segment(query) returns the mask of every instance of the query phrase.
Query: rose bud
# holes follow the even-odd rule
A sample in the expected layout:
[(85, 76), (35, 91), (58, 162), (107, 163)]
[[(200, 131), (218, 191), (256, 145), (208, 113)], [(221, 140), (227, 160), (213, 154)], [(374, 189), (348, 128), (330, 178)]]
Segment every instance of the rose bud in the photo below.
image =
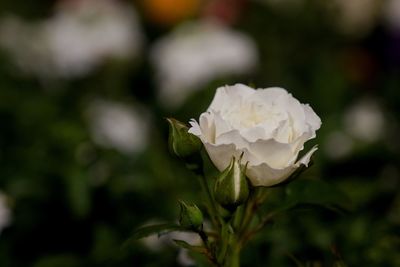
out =
[(215, 199), (220, 205), (228, 210), (232, 211), (236, 209), (236, 207), (244, 203), (247, 199), (249, 195), (249, 189), (246, 177), (246, 172), (247, 164), (243, 166), (241, 164), (241, 156), (238, 161), (233, 156), (229, 165), (220, 175), (217, 179), (214, 189)]
[(169, 136), (169, 145), (171, 152), (181, 158), (186, 158), (200, 151), (202, 147), (202, 143), (199, 138), (192, 134), (188, 132), (188, 127), (181, 122), (175, 119), (171, 118), (167, 118), (170, 127)]
[(201, 229), (203, 221), (203, 215), (200, 209), (194, 204), (188, 204), (182, 201), (179, 201), (181, 209), (180, 217), (179, 222), (181, 226), (188, 229), (197, 230)]

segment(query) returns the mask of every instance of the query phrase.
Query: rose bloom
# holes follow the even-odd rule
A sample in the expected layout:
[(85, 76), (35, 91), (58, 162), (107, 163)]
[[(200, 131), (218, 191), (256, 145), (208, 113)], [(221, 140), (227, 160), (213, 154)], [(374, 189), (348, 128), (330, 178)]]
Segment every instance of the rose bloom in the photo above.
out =
[(100, 146), (107, 148), (114, 148), (120, 152), (128, 155), (140, 152), (144, 150), (148, 143), (148, 138), (150, 123), (149, 114), (140, 106), (131, 106), (126, 104), (108, 100), (97, 99), (88, 104), (87, 116), (89, 123), (89, 128), (93, 141)]
[(84, 77), (110, 59), (129, 60), (139, 57), (144, 38), (134, 9), (118, 1), (104, 0), (91, 0), (77, 1), (65, 0), (56, 5), (53, 16), (41, 21), (32, 22), (13, 15), (9, 15), (0, 19), (0, 49), (4, 50), (16, 66), (24, 73), (37, 76), (43, 80), (63, 78), (67, 79)]
[(208, 21), (194, 21), (192, 22), (183, 24), (169, 34), (163, 37), (155, 43), (151, 51), (151, 60), (155, 69), (156, 77), (159, 90), (159, 98), (161, 103), (168, 108), (174, 109), (182, 105), (191, 94), (199, 90), (215, 79), (239, 75), (246, 75), (252, 72), (258, 64), (258, 51), (255, 42), (248, 36), (241, 32), (234, 30), (219, 23)]
[(317, 149), (316, 145), (297, 161), (299, 153), (304, 147), (306, 141), (315, 137), (315, 132), (321, 127), (321, 120), (308, 104), (302, 104), (284, 89), (280, 88), (254, 89), (241, 84), (231, 85), (218, 88), (215, 96), (207, 111), (200, 116), (199, 122), (192, 120), (189, 132), (199, 137), (203, 143), (213, 163), (221, 172), (228, 166), (232, 156), (238, 157), (243, 153), (242, 163), (248, 162), (246, 174), (253, 186), (272, 186), (285, 180), (301, 165), (308, 165), (311, 156)]

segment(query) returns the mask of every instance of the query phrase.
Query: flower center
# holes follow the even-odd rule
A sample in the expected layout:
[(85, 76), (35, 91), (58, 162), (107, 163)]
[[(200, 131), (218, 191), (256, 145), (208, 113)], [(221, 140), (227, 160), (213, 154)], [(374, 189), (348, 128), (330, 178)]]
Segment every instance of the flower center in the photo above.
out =
[(270, 126), (277, 126), (278, 124), (285, 116), (275, 108), (271, 105), (263, 105), (255, 103), (243, 103), (242, 105), (238, 106), (233, 105), (231, 109), (226, 110), (222, 113), (222, 117), (230, 123), (233, 128), (238, 129), (244, 129), (253, 128), (257, 126), (266, 124)]

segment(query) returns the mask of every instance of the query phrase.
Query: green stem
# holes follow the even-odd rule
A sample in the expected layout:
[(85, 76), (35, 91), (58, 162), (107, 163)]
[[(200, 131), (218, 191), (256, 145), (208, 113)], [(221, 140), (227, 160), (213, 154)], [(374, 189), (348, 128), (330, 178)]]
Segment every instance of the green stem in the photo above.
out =
[(227, 243), (227, 246), (225, 256), (223, 262), (222, 267), (240, 267), (240, 255), (241, 247), (236, 235), (233, 232)]
[(244, 211), (242, 216), (241, 221), (239, 228), (239, 233), (240, 235), (244, 233), (248, 227), (250, 223), (253, 218), (253, 214), (255, 205), (255, 201), (257, 197), (256, 194), (257, 191), (254, 191), (250, 193), (250, 197), (249, 198), (246, 202), (244, 207)]
[(202, 189), (205, 193), (206, 199), (206, 205), (212, 222), (214, 226), (218, 229), (222, 228), (223, 221), (219, 213), (217, 208), (216, 203), (210, 189), (207, 181), (205, 175), (201, 174), (203, 175), (198, 175), (199, 181), (201, 185)]
[(231, 252), (230, 257), (230, 262), (228, 266), (231, 267), (240, 267), (240, 251), (241, 249), (239, 245), (236, 245), (232, 248)]
[(207, 256), (211, 264), (212, 264), (217, 267), (218, 267), (218, 263), (213, 250), (211, 247), (210, 242), (209, 242), (207, 234), (202, 230), (204, 229), (199, 229), (201, 230), (197, 231), (198, 234), (202, 240), (205, 247), (207, 251), (206, 257)]
[(237, 231), (238, 231), (243, 219), (244, 213), (244, 209), (245, 209), (244, 205), (240, 205), (235, 212), (234, 217), (233, 215), (232, 225), (236, 232)]
[(247, 232), (249, 228), (254, 217), (255, 213), (258, 208), (264, 201), (267, 195), (267, 191), (263, 188), (255, 188), (250, 197), (245, 204), (243, 217), (242, 218), (239, 229), (238, 235), (242, 246), (242, 242), (245, 241), (244, 238), (247, 234)]

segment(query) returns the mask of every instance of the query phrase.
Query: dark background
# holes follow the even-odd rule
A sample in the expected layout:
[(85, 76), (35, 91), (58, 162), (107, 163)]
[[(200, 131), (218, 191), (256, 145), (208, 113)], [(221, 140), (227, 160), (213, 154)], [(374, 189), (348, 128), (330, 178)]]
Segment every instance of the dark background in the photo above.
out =
[[(343, 211), (307, 206), (281, 217), (264, 231), (243, 253), (242, 266), (296, 266), (295, 258), (306, 266), (332, 266), (339, 257), (349, 266), (400, 266), (400, 204), (399, 177), (400, 59), (400, 6), (393, 1), (313, 1), (309, 0), (261, 1), (110, 1), (126, 10), (136, 9), (137, 28), (142, 33), (142, 46), (135, 56), (115, 59), (111, 56), (104, 57), (86, 72), (76, 75), (59, 75), (49, 62), (41, 63), (46, 53), (35, 57), (23, 56), (39, 43), (34, 39), (39, 33), (28, 34), (15, 28), (8, 31), (4, 21), (12, 15), (26, 25), (39, 25), (58, 15), (59, 6), (79, 5), (86, 1), (22, 1), (0, 0), (0, 9), (0, 98), (0, 190), (5, 196), (11, 219), (0, 235), (0, 267), (154, 266), (177, 266), (179, 250), (165, 239), (132, 242), (127, 246), (122, 246), (135, 228), (146, 223), (160, 221), (175, 221), (179, 211), (177, 199), (199, 200), (199, 187), (195, 179), (167, 149), (168, 128), (164, 118), (171, 116), (183, 121), (198, 117), (208, 106), (217, 87), (240, 82), (262, 88), (273, 86), (284, 87), (303, 103), (309, 103), (322, 120), (322, 127), (312, 142), (320, 146), (314, 157), (314, 166), (305, 173), (305, 177), (325, 180), (348, 196), (342, 200), (351, 204), (351, 210)], [(186, 21), (196, 22), (206, 19), (219, 20), (224, 26), (241, 33), (254, 42), (258, 55), (257, 66), (245, 73), (217, 73), (189, 92), (186, 100), (172, 108), (158, 93), (163, 80), (157, 80), (156, 67), (150, 56), (154, 44)], [(97, 137), (108, 131), (93, 127), (100, 116), (109, 116), (107, 125), (116, 129), (116, 136), (137, 143), (132, 145)], [(103, 115), (102, 106), (114, 109), (113, 115)], [(135, 119), (142, 121), (129, 128), (123, 123)], [(36, 70), (42, 63), (49, 68), (45, 73)], [(181, 76), (187, 75), (184, 69), (176, 67)], [(3, 45), (14, 38), (11, 47)], [(66, 45), (65, 51), (77, 49)], [(187, 53), (186, 61), (194, 59)], [(22, 55), (18, 63), (15, 55)], [(315, 198), (322, 192), (315, 191)]]

